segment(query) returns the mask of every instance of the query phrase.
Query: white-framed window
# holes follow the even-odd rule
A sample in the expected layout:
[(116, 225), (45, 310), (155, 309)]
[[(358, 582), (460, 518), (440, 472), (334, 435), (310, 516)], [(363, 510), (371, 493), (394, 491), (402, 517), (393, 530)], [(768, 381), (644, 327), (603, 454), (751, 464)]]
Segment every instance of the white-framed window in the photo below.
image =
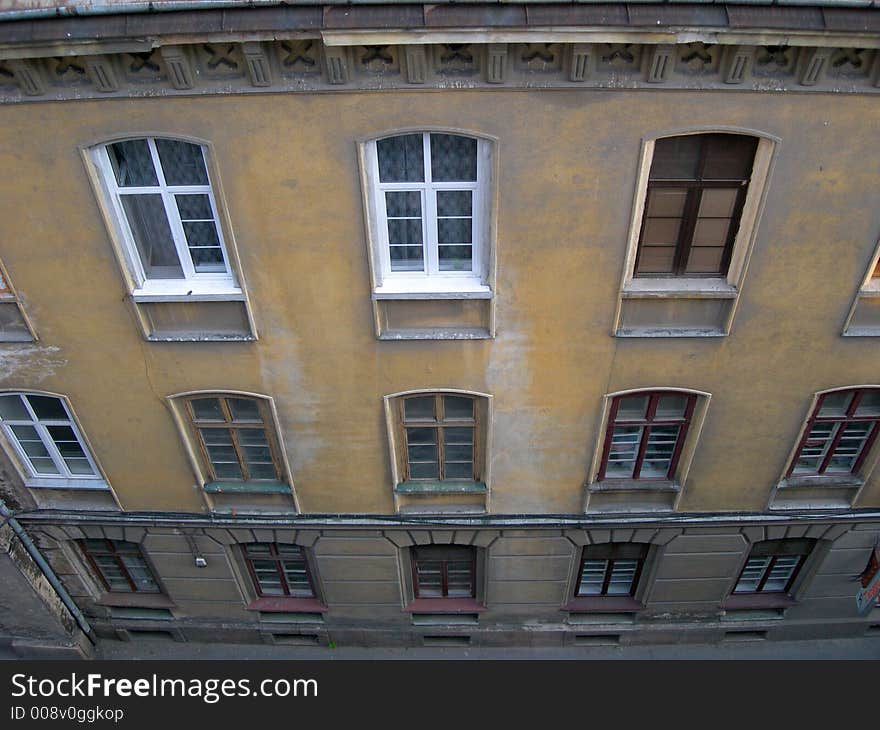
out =
[(53, 395), (34, 393), (0, 393), (0, 427), (17, 456), (26, 473), (25, 484), (29, 487), (107, 489), (107, 485), (64, 399)]
[(491, 289), (488, 284), (491, 250), (489, 217), (490, 213), (491, 141), (482, 138), (443, 131), (403, 132), (365, 143), (365, 169), (369, 208), (375, 294), (377, 298), (425, 294), (491, 297)]
[(134, 285), (133, 295), (137, 301), (178, 296), (197, 298), (201, 295), (236, 298), (241, 292), (232, 269), (208, 172), (205, 148), (193, 142), (167, 138), (148, 137), (115, 141), (92, 148), (91, 157), (99, 172), (115, 221), (127, 267)]

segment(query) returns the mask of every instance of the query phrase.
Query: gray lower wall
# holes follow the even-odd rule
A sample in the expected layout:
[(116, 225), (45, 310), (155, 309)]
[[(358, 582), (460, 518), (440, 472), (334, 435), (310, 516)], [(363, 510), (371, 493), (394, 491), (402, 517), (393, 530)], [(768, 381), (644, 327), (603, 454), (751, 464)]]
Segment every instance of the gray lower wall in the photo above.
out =
[[(294, 530), (195, 527), (121, 527), (117, 525), (33, 525), (30, 529), (70, 592), (102, 635), (126, 639), (140, 631), (165, 631), (174, 639), (238, 642), (333, 643), (340, 645), (420, 645), (425, 637), (468, 637), (471, 643), (485, 645), (556, 645), (597, 642), (716, 641), (743, 638), (779, 639), (858, 636), (880, 630), (880, 608), (864, 618), (856, 614), (857, 579), (880, 535), (880, 522), (829, 522), (701, 527), (667, 525), (628, 529), (418, 529), (314, 528)], [(482, 550), (478, 578), (485, 608), (476, 623), (440, 622), (435, 625), (416, 625), (404, 609), (409, 593), (406, 553), (413, 544), (472, 544)], [(328, 608), (321, 621), (280, 621), (246, 608), (253, 596), (250, 580), (239, 561), (237, 544), (252, 541), (294, 542), (309, 552), (322, 599)], [(103, 536), (140, 542), (174, 606), (169, 619), (115, 617), (95, 599), (101, 594), (78, 554), (74, 539)], [(562, 608), (571, 600), (582, 546), (611, 540), (643, 542), (653, 546), (637, 593), (645, 608), (632, 614), (570, 613)], [(819, 541), (794, 592), (798, 603), (784, 611), (723, 611), (722, 606), (755, 540), (811, 536)], [(208, 564), (196, 568), (192, 547)]]

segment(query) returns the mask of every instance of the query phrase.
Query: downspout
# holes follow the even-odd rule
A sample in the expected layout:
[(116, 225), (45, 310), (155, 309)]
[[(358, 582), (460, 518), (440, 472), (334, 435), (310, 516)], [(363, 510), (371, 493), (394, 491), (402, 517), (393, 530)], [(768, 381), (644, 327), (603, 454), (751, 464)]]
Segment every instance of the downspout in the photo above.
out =
[(90, 642), (96, 643), (90, 624), (77, 606), (37, 547), (30, 538), (1, 499), (0, 500), (0, 515), (3, 519), (0, 527), (7, 522), (31, 558), (37, 565), (78, 625)]

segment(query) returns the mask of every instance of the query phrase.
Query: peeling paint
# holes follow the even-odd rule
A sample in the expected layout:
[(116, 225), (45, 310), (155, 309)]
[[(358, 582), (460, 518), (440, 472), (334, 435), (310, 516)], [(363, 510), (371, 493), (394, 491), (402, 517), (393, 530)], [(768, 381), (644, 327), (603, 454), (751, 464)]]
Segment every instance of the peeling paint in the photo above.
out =
[(68, 363), (67, 359), (55, 356), (62, 349), (58, 346), (44, 345), (32, 345), (16, 346), (8, 345), (0, 348), (0, 383), (7, 387), (13, 387), (32, 388), (37, 384), (56, 375), (57, 371), (65, 367)]

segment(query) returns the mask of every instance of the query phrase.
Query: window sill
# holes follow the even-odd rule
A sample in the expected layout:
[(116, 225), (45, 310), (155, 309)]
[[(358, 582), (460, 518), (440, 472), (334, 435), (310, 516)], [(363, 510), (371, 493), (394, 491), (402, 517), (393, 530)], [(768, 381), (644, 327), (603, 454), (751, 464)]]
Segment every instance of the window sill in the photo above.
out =
[(843, 489), (852, 488), (857, 488), (862, 486), (863, 480), (856, 476), (850, 475), (828, 476), (824, 475), (820, 476), (794, 476), (784, 479), (779, 483), (777, 488), (781, 490), (791, 489), (821, 487), (822, 488), (839, 488)]
[(290, 494), (290, 488), (288, 484), (280, 482), (240, 482), (217, 481), (204, 484), (204, 491), (208, 493), (225, 494)]
[(326, 605), (316, 598), (276, 597), (264, 596), (254, 600), (247, 606), (245, 610), (269, 613), (322, 613), (328, 610)]
[(433, 614), (454, 613), (472, 613), (485, 611), (486, 607), (472, 598), (420, 598), (414, 600), (407, 605), (403, 610), (409, 613), (429, 613)]
[(405, 481), (395, 486), (394, 492), (400, 494), (485, 494), (487, 490), (485, 483), (469, 481)]
[(203, 283), (189, 282), (184, 281), (181, 285), (171, 284), (141, 288), (132, 292), (132, 299), (138, 303), (161, 302), (229, 301), (244, 301), (244, 294), (240, 288), (232, 286), (228, 283), (209, 285)]
[(627, 282), (623, 289), (622, 294), (623, 298), (689, 298), (732, 299), (738, 295), (738, 289), (721, 278), (634, 278)]
[(425, 277), (416, 279), (386, 279), (384, 283), (375, 289), (372, 296), (374, 300), (393, 299), (492, 299), (492, 290), (477, 279), (461, 278)]
[(622, 613), (639, 611), (644, 608), (644, 604), (629, 596), (583, 596), (574, 598), (560, 610), (571, 612)]
[(662, 480), (653, 481), (631, 480), (625, 480), (606, 480), (590, 484), (587, 489), (591, 492), (612, 492), (616, 491), (627, 492), (643, 491), (658, 492), (677, 492), (681, 491), (681, 487), (676, 481)]
[(726, 610), (774, 609), (787, 608), (798, 604), (797, 602), (787, 594), (776, 593), (760, 594), (744, 594), (732, 594), (722, 602), (721, 607)]
[(102, 479), (81, 479), (61, 478), (33, 477), (25, 480), (25, 487), (33, 489), (82, 490), (92, 490), (109, 491), (109, 485)]
[(95, 601), (96, 604), (109, 607), (165, 608), (168, 609), (175, 608), (176, 604), (166, 595), (159, 593), (116, 593), (108, 592), (101, 595), (101, 597)]

